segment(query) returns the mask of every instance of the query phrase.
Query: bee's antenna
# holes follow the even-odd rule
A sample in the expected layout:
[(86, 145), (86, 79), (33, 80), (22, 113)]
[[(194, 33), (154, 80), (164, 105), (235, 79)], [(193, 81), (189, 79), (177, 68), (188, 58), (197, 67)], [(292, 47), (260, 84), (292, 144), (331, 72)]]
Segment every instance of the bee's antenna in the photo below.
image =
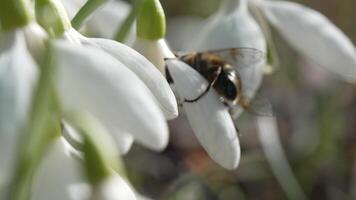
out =
[(178, 58), (177, 57), (171, 58), (173, 57), (169, 58), (168, 57), (164, 58), (164, 61), (171, 60), (178, 60)]

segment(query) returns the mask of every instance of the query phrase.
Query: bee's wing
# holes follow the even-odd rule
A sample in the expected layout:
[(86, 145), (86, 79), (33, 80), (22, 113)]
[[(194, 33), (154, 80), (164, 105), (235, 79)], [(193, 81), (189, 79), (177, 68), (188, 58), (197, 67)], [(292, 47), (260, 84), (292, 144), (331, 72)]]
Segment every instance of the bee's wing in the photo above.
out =
[(243, 109), (255, 115), (260, 116), (270, 117), (274, 116), (273, 111), (272, 105), (268, 99), (257, 95), (250, 101), (243, 100), (240, 104), (238, 103), (231, 106), (229, 110), (232, 117), (235, 118), (240, 114), (242, 110), (240, 109)]
[(240, 69), (248, 67), (257, 65), (257, 64), (265, 62), (266, 56), (265, 58), (265, 53), (257, 49), (241, 47), (241, 48), (220, 49), (207, 51), (206, 53), (209, 53), (217, 55), (224, 59), (225, 61), (234, 67), (238, 69)]
[(193, 51), (174, 51), (174, 55), (178, 58), (179, 58), (195, 54), (197, 52)]

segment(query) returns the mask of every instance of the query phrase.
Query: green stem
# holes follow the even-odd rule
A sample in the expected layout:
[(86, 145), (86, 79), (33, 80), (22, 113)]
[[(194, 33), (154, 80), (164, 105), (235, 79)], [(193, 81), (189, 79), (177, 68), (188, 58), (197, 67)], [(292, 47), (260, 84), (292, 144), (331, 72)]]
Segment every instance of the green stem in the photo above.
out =
[(256, 6), (252, 6), (252, 12), (255, 16), (256, 20), (260, 26), (265, 37), (267, 42), (267, 65), (265, 68), (265, 73), (267, 74), (271, 74), (279, 67), (280, 63), (280, 61), (278, 53), (272, 36), (271, 31), (265, 18), (262, 14), (262, 11)]
[(133, 5), (128, 16), (126, 18), (124, 22), (118, 30), (114, 38), (115, 38), (115, 40), (120, 42), (124, 42), (135, 20), (138, 12), (142, 4), (143, 0), (133, 0)]
[(0, 26), (3, 31), (7, 31), (10, 30), (27, 25), (31, 20), (30, 11), (29, 13), (28, 8), (31, 8), (30, 3), (28, 0), (0, 0)]
[(15, 170), (15, 176), (12, 182), (10, 194), (10, 200), (29, 200), (32, 177), (36, 169), (52, 140), (60, 134), (60, 129), (58, 117), (57, 115), (53, 115), (54, 92), (52, 89), (51, 78), (52, 70), (52, 53), (49, 47), (44, 64), (41, 68), (41, 75), (39, 81), (37, 90), (34, 95), (33, 104), (28, 123), (23, 132), (22, 137), (20, 138), (18, 159)]
[(79, 29), (85, 20), (96, 10), (102, 5), (106, 2), (103, 0), (88, 0), (85, 4), (78, 12), (72, 20), (72, 25), (75, 29)]
[(82, 150), (84, 154), (85, 171), (86, 170), (89, 181), (94, 185), (100, 184), (100, 183), (113, 174), (113, 170), (123, 173), (124, 171), (122, 166), (118, 160), (118, 153), (116, 150), (115, 146), (112, 142), (112, 139), (105, 129), (93, 116), (86, 112), (67, 113), (69, 114), (65, 117), (76, 129), (81, 135), (83, 140)]

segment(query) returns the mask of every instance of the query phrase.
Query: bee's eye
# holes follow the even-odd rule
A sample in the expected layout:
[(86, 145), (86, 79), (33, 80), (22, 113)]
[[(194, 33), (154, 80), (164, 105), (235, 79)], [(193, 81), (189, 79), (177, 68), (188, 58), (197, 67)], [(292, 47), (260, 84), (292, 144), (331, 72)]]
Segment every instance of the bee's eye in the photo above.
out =
[(233, 82), (227, 79), (225, 80), (227, 80), (225, 86), (225, 93), (226, 97), (230, 100), (234, 100), (236, 98), (237, 94), (236, 86), (233, 83)]
[(221, 76), (220, 77), (218, 81), (220, 86), (224, 94), (225, 98), (227, 98), (227, 100), (235, 100), (235, 99), (237, 95), (237, 88), (232, 79), (231, 81), (230, 78), (234, 78), (230, 76), (229, 75), (225, 73)]

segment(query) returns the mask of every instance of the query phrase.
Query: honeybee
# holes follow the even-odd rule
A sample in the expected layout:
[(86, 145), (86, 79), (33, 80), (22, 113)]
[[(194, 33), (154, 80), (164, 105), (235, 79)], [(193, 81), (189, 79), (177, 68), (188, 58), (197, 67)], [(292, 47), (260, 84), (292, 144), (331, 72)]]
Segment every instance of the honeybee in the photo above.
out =
[[(251, 102), (246, 98), (244, 96), (242, 91), (244, 84), (240, 75), (240, 71), (250, 68), (265, 61), (265, 54), (259, 50), (251, 48), (232, 48), (230, 49), (222, 49), (203, 52), (177, 53), (177, 59), (181, 60), (193, 68), (203, 76), (207, 80), (209, 84), (205, 91), (193, 99), (184, 99), (184, 102), (189, 103), (193, 103), (197, 101), (207, 93), (212, 88), (214, 88), (221, 98), (222, 102), (232, 110), (236, 108), (236, 105), (240, 105), (244, 109), (257, 113), (265, 115), (265, 114), (270, 115), (270, 109), (265, 109), (271, 106), (266, 102), (261, 103), (262, 101), (258, 100)], [(168, 82), (173, 82), (168, 70), (166, 71)]]

